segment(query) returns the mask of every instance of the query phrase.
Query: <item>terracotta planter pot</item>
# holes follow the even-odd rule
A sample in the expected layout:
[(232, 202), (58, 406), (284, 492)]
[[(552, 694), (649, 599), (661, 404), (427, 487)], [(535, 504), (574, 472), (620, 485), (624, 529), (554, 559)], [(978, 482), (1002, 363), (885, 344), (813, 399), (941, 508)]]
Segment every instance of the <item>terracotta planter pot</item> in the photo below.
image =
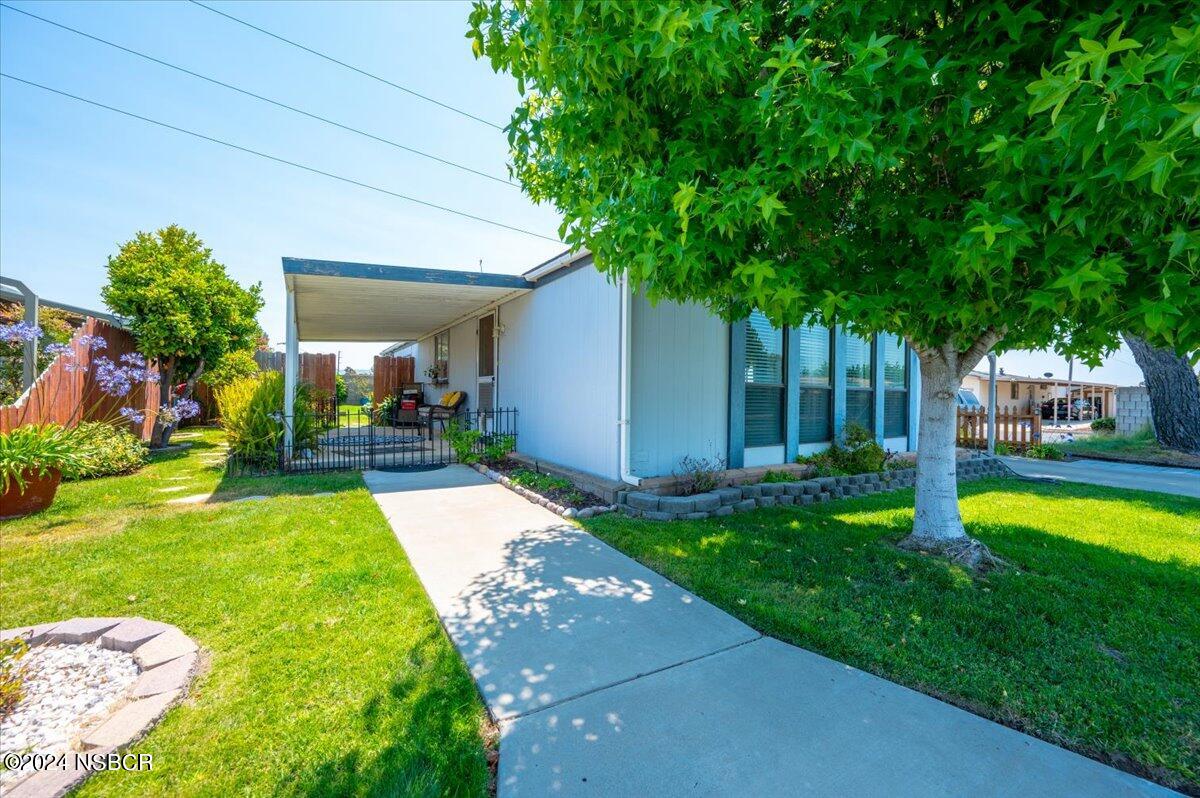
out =
[(25, 483), (25, 491), (21, 491), (16, 480), (10, 480), (8, 488), (0, 496), (0, 519), (8, 519), (21, 517), (44, 510), (52, 503), (62, 478), (61, 471), (52, 468), (43, 477), (27, 470), (22, 473)]

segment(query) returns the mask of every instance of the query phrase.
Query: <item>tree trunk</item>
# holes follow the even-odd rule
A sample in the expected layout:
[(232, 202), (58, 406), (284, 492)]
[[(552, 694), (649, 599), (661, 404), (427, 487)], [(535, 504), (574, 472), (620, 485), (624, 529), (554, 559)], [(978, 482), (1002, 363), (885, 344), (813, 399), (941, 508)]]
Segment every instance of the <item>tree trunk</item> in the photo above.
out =
[(973, 570), (984, 570), (1003, 564), (983, 544), (967, 535), (960, 515), (957, 491), (956, 455), (957, 392), (966, 373), (1001, 337), (989, 330), (964, 353), (960, 353), (950, 346), (931, 350), (916, 349), (920, 365), (921, 387), (918, 438), (916, 492), (912, 532), (898, 544), (903, 549), (935, 553)]
[(962, 543), (968, 539), (959, 512), (956, 475), (956, 427), (957, 407), (956, 396), (961, 381), (956, 364), (947, 364), (939, 352), (919, 354), (921, 385), (918, 438), (916, 495), (913, 530), (908, 541), (926, 548), (940, 550), (950, 543)]
[(161, 408), (170, 404), (175, 370), (175, 360), (173, 356), (165, 363), (165, 370), (160, 362), (159, 407), (155, 411), (155, 419), (150, 443), (152, 448), (165, 448), (169, 443), (169, 439), (173, 429), (161, 421)]
[(1166, 348), (1156, 348), (1140, 337), (1125, 332), (1124, 337), (1143, 373), (1149, 395), (1155, 435), (1161, 446), (1200, 454), (1200, 382), (1187, 359)]

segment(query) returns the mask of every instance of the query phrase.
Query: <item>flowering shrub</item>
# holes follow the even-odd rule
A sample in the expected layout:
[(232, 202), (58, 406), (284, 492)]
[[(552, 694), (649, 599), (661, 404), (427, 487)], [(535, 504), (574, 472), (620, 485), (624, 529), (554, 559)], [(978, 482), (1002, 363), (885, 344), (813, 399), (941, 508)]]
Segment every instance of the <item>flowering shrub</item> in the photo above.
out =
[(24, 345), (28, 341), (36, 342), (38, 351), (36, 369), (39, 373), (53, 361), (55, 354), (52, 349), (70, 340), (73, 331), (68, 314), (55, 308), (43, 307), (38, 317), (42, 326), (34, 326), (18, 320), (23, 310), (20, 306), (7, 306), (0, 309), (0, 403), (11, 403), (19, 397), (24, 390), (23, 377)]
[(82, 462), (78, 470), (71, 477), (77, 479), (84, 479), (130, 473), (139, 469), (145, 464), (148, 454), (147, 446), (127, 430), (114, 428), (108, 424), (97, 422), (84, 422), (73, 431), (73, 437), (81, 452)]
[(40, 327), (23, 321), (0, 326), (0, 341), (11, 344), (22, 344), (40, 339), (44, 333)]

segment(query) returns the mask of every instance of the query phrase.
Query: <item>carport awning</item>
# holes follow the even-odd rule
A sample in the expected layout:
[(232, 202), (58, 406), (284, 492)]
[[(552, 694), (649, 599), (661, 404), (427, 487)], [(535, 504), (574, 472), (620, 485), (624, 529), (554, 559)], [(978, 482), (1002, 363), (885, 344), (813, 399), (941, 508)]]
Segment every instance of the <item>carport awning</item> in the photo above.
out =
[(283, 270), (288, 291), (294, 294), (296, 328), (299, 341), (400, 341), (415, 340), (468, 317), (491, 304), (509, 299), (532, 290), (534, 284), (521, 276), (289, 258), (283, 258)]

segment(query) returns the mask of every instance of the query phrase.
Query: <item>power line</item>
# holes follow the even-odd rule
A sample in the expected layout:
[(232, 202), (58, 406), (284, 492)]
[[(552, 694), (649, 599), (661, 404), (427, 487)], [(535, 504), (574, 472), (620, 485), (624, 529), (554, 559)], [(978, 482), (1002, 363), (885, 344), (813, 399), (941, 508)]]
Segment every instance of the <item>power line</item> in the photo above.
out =
[(194, 4), (211, 12), (270, 37), (364, 76), (451, 111), (498, 130), (503, 130), (503, 127), (463, 110), (437, 100), (389, 80), (272, 32), (201, 2), (197, 0), (189, 0)]
[(394, 141), (301, 109), (171, 63), (43, 17), (0, 1), (0, 7), (10, 10), (88, 39), (210, 83), (310, 118), (420, 156), (494, 181), (510, 187), (517, 187), (512, 182), (442, 158)]
[(510, 225), (406, 195), (302, 164), (150, 118), (2, 72), (1, 77), (148, 123), (269, 160), (400, 199), (494, 226), (556, 243), (561, 243), (558, 239)]

